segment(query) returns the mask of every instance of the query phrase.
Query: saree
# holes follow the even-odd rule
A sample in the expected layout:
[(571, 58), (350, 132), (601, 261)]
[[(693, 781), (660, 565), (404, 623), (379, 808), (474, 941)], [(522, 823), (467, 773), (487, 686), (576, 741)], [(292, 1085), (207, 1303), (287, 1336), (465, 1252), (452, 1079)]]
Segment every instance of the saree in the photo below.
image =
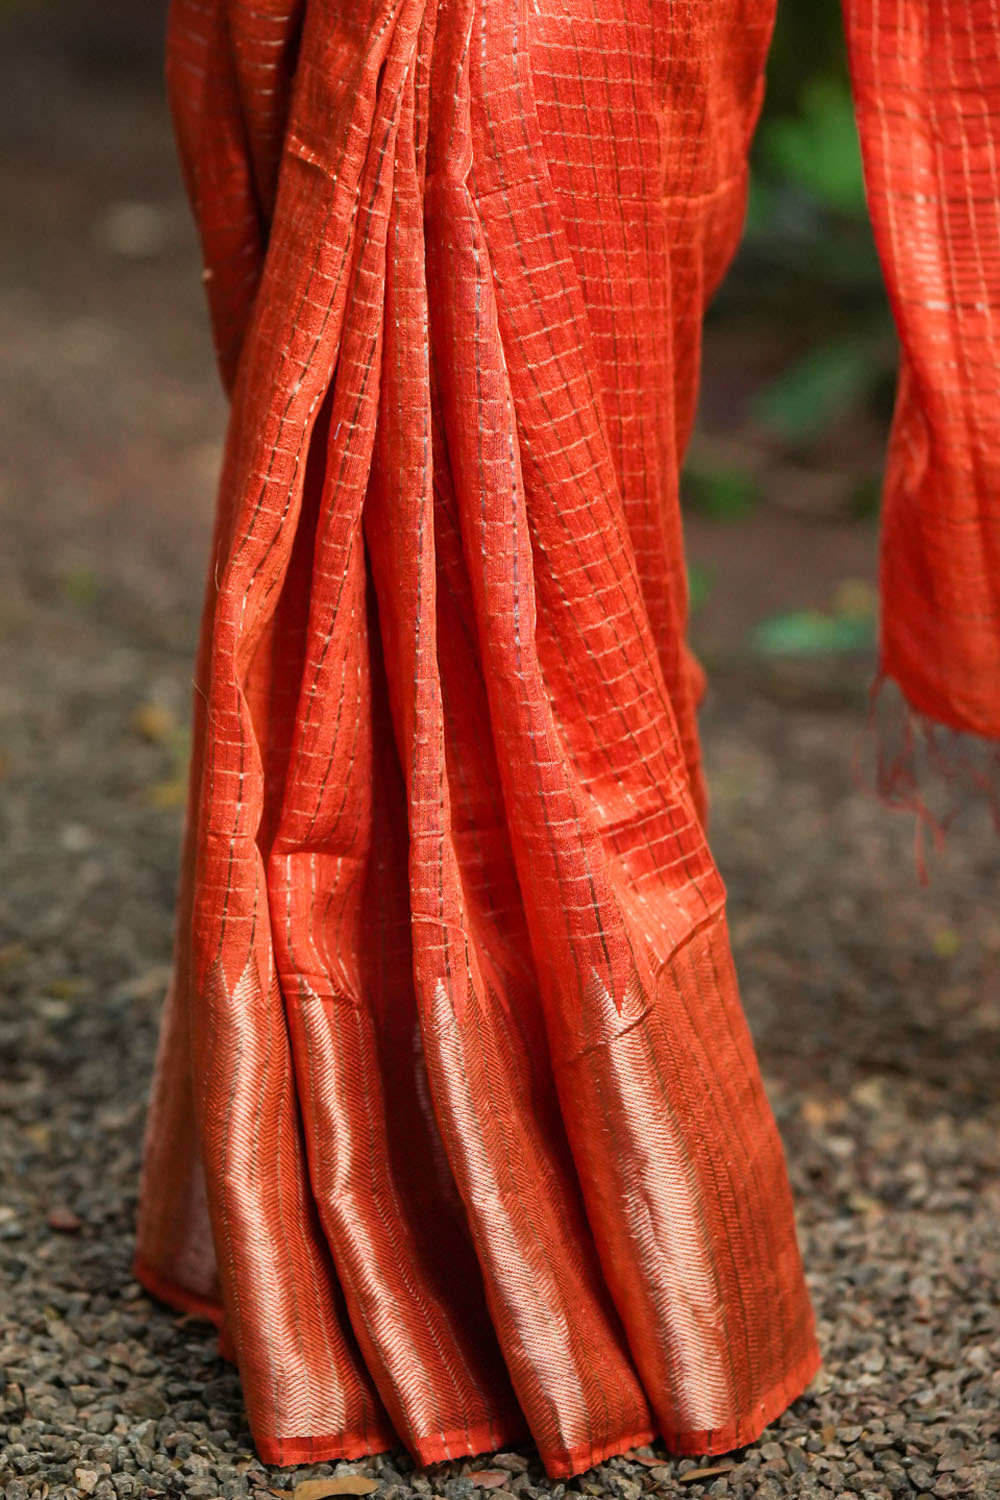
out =
[[(738, 244), (772, 16), (772, 0), (350, 0), (172, 0), (167, 77), (230, 412), (196, 666), (193, 747), (174, 946), (146, 1136), (134, 1274), (157, 1297), (218, 1324), (221, 1350), (237, 1363), (257, 1453), (275, 1465), (356, 1456), (403, 1444), (421, 1465), (533, 1440), (550, 1477), (567, 1476), (658, 1436), (673, 1453), (718, 1453), (750, 1442), (808, 1386), (819, 1362), (781, 1146), (738, 997), (721, 878), (710, 853), (696, 715), (705, 679), (689, 648), (678, 473), (695, 412), (703, 312)], [(903, 684), (916, 713), (977, 733), (997, 733), (994, 287), (998, 281), (993, 110), (1000, 96), (998, 32), (977, 0), (851, 0), (846, 17), (874, 219), (905, 351), (887, 485), (883, 670)]]

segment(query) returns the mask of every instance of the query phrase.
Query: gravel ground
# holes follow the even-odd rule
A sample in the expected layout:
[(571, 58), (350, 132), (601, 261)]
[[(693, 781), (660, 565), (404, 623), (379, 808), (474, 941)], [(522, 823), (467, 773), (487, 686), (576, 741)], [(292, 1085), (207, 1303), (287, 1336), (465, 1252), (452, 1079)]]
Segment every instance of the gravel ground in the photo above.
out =
[[(0, 1111), (0, 1264), (0, 1484), (9, 1500), (81, 1495), (233, 1497), (290, 1489), (337, 1466), (268, 1471), (255, 1460), (233, 1369), (217, 1357), (214, 1332), (153, 1303), (129, 1277), (142, 1120), (166, 978), (182, 800), (190, 669), (222, 409), (208, 361), (193, 250), (154, 77), (118, 73), (100, 27), (70, 59), (26, 26), (0, 65), (0, 124), (19, 161), (0, 168), (7, 218), (0, 306), (0, 442), (7, 456), (0, 611), (5, 667), (0, 687)], [(984, 816), (969, 809), (925, 888), (914, 877), (912, 827), (862, 794), (851, 772), (868, 664), (777, 675), (721, 656), (704, 725), (714, 797), (713, 841), (729, 885), (732, 928), (747, 1007), (787, 1148), (826, 1367), (808, 1393), (754, 1446), (704, 1467), (694, 1460), (613, 1460), (567, 1485), (546, 1482), (529, 1450), (484, 1461), (508, 1476), (494, 1496), (722, 1497), (1000, 1495), (1000, 1110), (996, 1083), (1000, 996), (1000, 850)], [(473, 1496), (479, 1461), (418, 1473), (399, 1454), (345, 1467), (377, 1478), (382, 1500)], [(799, 589), (811, 555), (827, 552), (815, 527), (790, 537)], [(773, 542), (766, 515), (744, 534), (765, 562)], [(870, 565), (870, 536), (840, 544)], [(752, 619), (755, 600), (744, 591), (732, 607)], [(35, 118), (39, 96), (60, 104)]]

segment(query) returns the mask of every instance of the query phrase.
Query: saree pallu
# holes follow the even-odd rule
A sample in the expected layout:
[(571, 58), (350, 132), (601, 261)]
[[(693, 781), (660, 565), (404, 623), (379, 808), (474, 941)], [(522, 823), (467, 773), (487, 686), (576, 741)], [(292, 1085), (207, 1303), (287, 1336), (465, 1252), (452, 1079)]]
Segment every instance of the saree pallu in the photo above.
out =
[(559, 0), (173, 0), (168, 55), (171, 96), (231, 411), (196, 671), (194, 742), (174, 955), (146, 1140), (135, 1274), (160, 1298), (213, 1319), (239, 1372), (260, 1457), (281, 1464), (375, 1452), (402, 1442), (421, 1464), (534, 1439), (549, 1475), (562, 1477), (659, 1435), (673, 1452), (718, 1452), (749, 1442), (806, 1387), (819, 1364), (781, 1148), (737, 995), (720, 878), (709, 850), (695, 717), (703, 676), (688, 649), (677, 470), (694, 414), (703, 310), (738, 242), (772, 9), (764, 0), (715, 0), (712, 5)]
[[(901, 345), (900, 369), (883, 500), (881, 547), (881, 673), (900, 685), (916, 725), (930, 738), (932, 764), (991, 797), (995, 821), (1000, 810), (1000, 400), (1000, 12), (988, 0), (844, 0), (845, 21), (870, 213)], [(920, 808), (913, 763), (902, 761), (884, 789)], [(955, 744), (955, 736), (980, 736), (977, 746)]]

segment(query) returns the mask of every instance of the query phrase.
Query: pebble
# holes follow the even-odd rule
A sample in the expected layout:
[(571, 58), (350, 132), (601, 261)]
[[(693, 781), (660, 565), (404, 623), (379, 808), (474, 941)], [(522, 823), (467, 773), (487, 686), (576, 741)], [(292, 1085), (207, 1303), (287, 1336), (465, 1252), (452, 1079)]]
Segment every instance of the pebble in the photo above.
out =
[(516, 1453), (502, 1452), (490, 1457), (488, 1467), (501, 1469), (514, 1474), (526, 1473), (529, 1468), (529, 1460), (522, 1455)]

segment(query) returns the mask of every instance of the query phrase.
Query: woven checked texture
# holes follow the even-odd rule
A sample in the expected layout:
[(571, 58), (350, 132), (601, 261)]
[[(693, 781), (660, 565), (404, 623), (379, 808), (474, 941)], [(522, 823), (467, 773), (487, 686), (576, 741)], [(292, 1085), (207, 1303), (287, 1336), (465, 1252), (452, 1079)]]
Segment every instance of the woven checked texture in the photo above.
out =
[[(939, 839), (966, 792), (985, 793), (1000, 826), (1000, 8), (990, 0), (845, 0), (849, 50), (872, 220), (901, 341), (902, 357), (884, 498), (881, 552), (881, 678), (895, 680), (904, 693), (901, 721), (882, 744), (876, 781), (886, 800), (914, 809)], [(921, 782), (937, 779), (948, 801), (931, 815)]]
[[(696, 400), (702, 313), (738, 242), (772, 9), (765, 0), (173, 0), (168, 77), (231, 414), (196, 672), (194, 759), (179, 896), (175, 971), (162, 1028), (146, 1147), (136, 1272), (153, 1293), (219, 1323), (222, 1348), (238, 1362), (257, 1450), (274, 1463), (366, 1454), (402, 1441), (424, 1463), (534, 1438), (551, 1476), (569, 1475), (659, 1433), (674, 1452), (719, 1452), (749, 1441), (806, 1387), (818, 1364), (783, 1159), (736, 991), (721, 882), (707, 845), (695, 714), (703, 679), (685, 644), (686, 596), (676, 479)], [(920, 710), (996, 732), (996, 557), (989, 540), (996, 214), (991, 131), (1000, 67), (990, 5), (852, 4), (849, 21), (875, 218), (908, 353), (890, 470), (887, 667)]]

